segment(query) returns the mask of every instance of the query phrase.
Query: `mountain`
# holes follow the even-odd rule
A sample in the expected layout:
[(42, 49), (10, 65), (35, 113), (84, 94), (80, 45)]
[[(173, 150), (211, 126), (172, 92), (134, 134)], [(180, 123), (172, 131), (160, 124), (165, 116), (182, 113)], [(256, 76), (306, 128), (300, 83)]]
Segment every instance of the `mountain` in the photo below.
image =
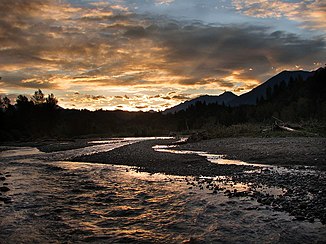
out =
[(167, 109), (163, 112), (165, 114), (178, 112), (182, 110), (186, 110), (189, 106), (194, 105), (198, 102), (200, 102), (208, 104), (216, 103), (219, 104), (223, 104), (223, 103), (227, 105), (228, 104), (232, 101), (238, 97), (238, 96), (231, 92), (224, 92), (224, 93), (218, 96), (216, 96), (204, 95), (191, 100), (186, 101), (182, 103), (171, 108)]
[(282, 71), (282, 72), (276, 75), (257, 87), (246, 93), (239, 96), (228, 104), (231, 106), (250, 105), (255, 105), (258, 99), (262, 97), (266, 98), (266, 92), (269, 86), (272, 90), (275, 85), (280, 85), (283, 81), (287, 84), (290, 80), (291, 78), (295, 79), (300, 77), (304, 80), (305, 80), (310, 77), (314, 74), (314, 70), (313, 72), (305, 71)]
[(255, 105), (258, 99), (262, 97), (266, 98), (266, 92), (268, 88), (273, 89), (275, 85), (280, 85), (283, 81), (287, 84), (291, 78), (294, 79), (301, 77), (304, 81), (305, 80), (313, 75), (315, 71), (310, 72), (308, 71), (282, 71), (282, 72), (267, 80), (267, 81), (248, 92), (239, 96), (238, 96), (231, 92), (225, 92), (218, 96), (213, 96), (207, 95), (201, 96), (191, 100), (189, 100), (173, 107), (165, 110), (163, 114), (173, 113), (178, 112), (182, 110), (186, 110), (189, 106), (194, 105), (198, 102), (200, 102), (208, 104), (215, 103), (228, 105), (232, 107), (236, 107), (242, 105)]

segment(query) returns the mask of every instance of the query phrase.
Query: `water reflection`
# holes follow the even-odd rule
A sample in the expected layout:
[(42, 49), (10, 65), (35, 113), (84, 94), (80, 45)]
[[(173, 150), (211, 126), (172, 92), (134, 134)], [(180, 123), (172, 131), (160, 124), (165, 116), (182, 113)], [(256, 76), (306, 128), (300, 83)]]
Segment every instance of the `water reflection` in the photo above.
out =
[(203, 151), (185, 150), (174, 149), (178, 145), (157, 145), (152, 148), (158, 152), (172, 153), (177, 154), (194, 154), (205, 157), (209, 162), (217, 164), (228, 165), (233, 165), (254, 166), (259, 168), (244, 172), (246, 173), (259, 173), (263, 170), (270, 170), (276, 173), (281, 174), (285, 174), (290, 173), (294, 174), (299, 173), (304, 173), (308, 174), (317, 172), (314, 166), (310, 166), (294, 165), (288, 167), (284, 167), (275, 165), (271, 165), (255, 163), (250, 163), (239, 160), (231, 159), (226, 159), (227, 155), (221, 154), (216, 154), (208, 153)]
[[(0, 204), (0, 239), (10, 243), (88, 242), (101, 243), (125, 243), (129, 242), (144, 243), (180, 243), (191, 238), (201, 243), (238, 242), (266, 242), (271, 243), (284, 242), (307, 242), (312, 240), (321, 241), (325, 240), (326, 230), (320, 223), (293, 222), (291, 217), (284, 213), (276, 212), (247, 197), (230, 199), (223, 192), (227, 190), (248, 191), (253, 185), (233, 182), (231, 177), (198, 177), (195, 184), (192, 177), (183, 177), (139, 172), (133, 167), (63, 161), (53, 161), (56, 157), (67, 158), (72, 154), (86, 154), (93, 151), (110, 150), (116, 146), (124, 145), (125, 140), (119, 144), (110, 142), (97, 146), (61, 152), (40, 154), (36, 157), (25, 154), (24, 158), (13, 157), (8, 160), (9, 155), (0, 159), (0, 173), (10, 172), (11, 176), (6, 179), (10, 191), (4, 194), (12, 199), (12, 204)], [(217, 194), (206, 194), (212, 192), (209, 187), (225, 188)], [(301, 231), (297, 232), (298, 227)]]
[(182, 150), (180, 150), (172, 149), (176, 147), (176, 145), (157, 145), (153, 147), (154, 150), (160, 152), (164, 152), (178, 154), (196, 154), (207, 158), (207, 160), (213, 163), (220, 164), (224, 164), (245, 165), (251, 166), (266, 167), (272, 167), (269, 165), (259, 164), (255, 164), (244, 162), (240, 160), (226, 159), (226, 155), (220, 154), (213, 154), (202, 151)]
[(3, 158), (7, 157), (24, 156), (28, 156), (32, 155), (41, 154), (42, 152), (36, 148), (32, 147), (11, 147), (10, 150), (0, 151), (0, 157)]

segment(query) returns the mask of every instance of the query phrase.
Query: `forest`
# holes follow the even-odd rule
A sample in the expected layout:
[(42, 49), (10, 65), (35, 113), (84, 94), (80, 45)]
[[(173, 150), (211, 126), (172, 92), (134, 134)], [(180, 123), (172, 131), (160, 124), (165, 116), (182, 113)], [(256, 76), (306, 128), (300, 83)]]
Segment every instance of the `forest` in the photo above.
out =
[(289, 123), (318, 125), (318, 133), (325, 136), (326, 108), (326, 68), (320, 68), (307, 81), (300, 78), (292, 79), (287, 83), (283, 82), (273, 87), (267, 87), (266, 95), (257, 100), (257, 105), (232, 107), (223, 105), (199, 103), (191, 106), (185, 111), (165, 115), (160, 112), (137, 112), (96, 110), (96, 111), (69, 109), (64, 109), (59, 106), (58, 101), (53, 94), (45, 95), (41, 90), (37, 90), (31, 98), (22, 95), (18, 96), (15, 102), (10, 101), (7, 97), (0, 98), (0, 119), (1, 123), (0, 132), (0, 141), (47, 139), (67, 139), (83, 137), (156, 136), (183, 134), (189, 134), (200, 131), (205, 131), (213, 137), (220, 137), (229, 128), (249, 128), (255, 125), (269, 125), (273, 123), (273, 116)]

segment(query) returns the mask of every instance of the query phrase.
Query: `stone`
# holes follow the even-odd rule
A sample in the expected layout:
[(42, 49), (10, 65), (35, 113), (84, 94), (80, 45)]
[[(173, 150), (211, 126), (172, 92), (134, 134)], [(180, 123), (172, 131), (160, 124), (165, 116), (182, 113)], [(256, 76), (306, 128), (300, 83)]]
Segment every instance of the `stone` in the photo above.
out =
[(2, 186), (4, 187), (0, 187), (0, 192), (6, 192), (10, 190), (8, 187)]

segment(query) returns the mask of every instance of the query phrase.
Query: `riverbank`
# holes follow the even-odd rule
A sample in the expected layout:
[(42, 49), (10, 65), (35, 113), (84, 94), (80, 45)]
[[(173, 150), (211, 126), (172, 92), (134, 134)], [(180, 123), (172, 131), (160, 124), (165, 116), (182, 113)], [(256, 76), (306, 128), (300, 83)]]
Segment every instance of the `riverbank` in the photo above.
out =
[[(118, 164), (136, 166), (138, 170), (153, 173), (163, 173), (172, 175), (195, 176), (187, 180), (190, 188), (194, 188), (199, 190), (208, 189), (214, 194), (223, 193), (229, 197), (249, 197), (256, 200), (263, 205), (267, 205), (278, 211), (285, 211), (294, 216), (296, 220), (306, 220), (312, 222), (318, 219), (324, 224), (326, 224), (326, 182), (325, 161), (325, 138), (299, 138), (237, 138), (217, 139), (179, 145), (173, 148), (179, 150), (205, 151), (211, 153), (224, 155), (228, 158), (263, 164), (282, 165), (287, 167), (264, 167), (248, 165), (218, 164), (211, 163), (204, 157), (194, 154), (178, 154), (163, 152), (157, 152), (152, 148), (154, 145), (171, 143), (174, 141), (157, 140), (144, 141), (121, 147), (111, 151), (77, 157), (73, 158), (72, 161)], [(263, 186), (272, 189), (277, 189), (278, 194), (268, 191), (262, 191)], [(240, 190), (235, 186), (240, 184), (247, 186)], [(317, 166), (317, 168), (307, 168), (303, 165)], [(231, 187), (224, 187), (227, 183)], [(211, 177), (213, 178), (204, 178), (200, 176)], [(224, 176), (217, 179), (216, 176)]]
[(72, 158), (71, 161), (80, 162), (109, 163), (108, 164), (137, 166), (139, 170), (154, 173), (163, 173), (171, 175), (190, 176), (198, 176), (203, 175), (208, 176), (225, 175), (229, 175), (246, 170), (248, 170), (255, 168), (251, 166), (221, 165), (211, 164), (205, 157), (193, 154), (174, 154), (170, 153), (156, 152), (152, 147), (156, 145), (163, 145), (175, 143), (178, 140), (149, 140), (139, 142), (118, 148), (111, 151), (76, 157)]
[[(47, 153), (32, 156), (36, 159), (50, 161), (82, 162), (132, 166), (135, 171), (154, 173), (161, 173), (169, 175), (184, 176), (190, 189), (201, 191), (206, 188), (210, 194), (223, 194), (230, 198), (246, 197), (277, 210), (288, 212), (298, 220), (306, 220), (311, 222), (319, 220), (324, 224), (326, 223), (326, 184), (325, 158), (326, 138), (291, 137), (283, 138), (247, 138), (230, 138), (206, 140), (194, 143), (176, 144), (177, 139), (161, 139), (135, 140), (131, 138), (125, 140), (126, 145), (116, 148), (123, 139), (99, 140), (78, 140), (62, 142), (53, 142), (46, 144), (38, 145), (39, 150)], [(225, 155), (225, 158), (242, 160), (248, 163), (258, 163), (257, 165), (216, 164), (208, 161), (206, 157), (193, 153), (200, 151), (220, 155)], [(176, 153), (160, 152), (153, 150), (155, 145), (173, 145), (172, 150), (176, 150)], [(262, 166), (258, 164), (271, 165), (275, 166)], [(318, 167), (304, 167), (308, 165)], [(268, 191), (261, 191), (264, 187)], [(187, 154), (186, 151), (193, 151)]]
[(326, 170), (326, 138), (314, 137), (277, 137), (269, 138), (247, 137), (240, 138), (225, 138), (205, 140), (198, 142), (181, 145), (177, 148), (184, 150), (202, 150), (210, 153), (226, 155), (227, 158), (232, 159), (237, 159), (252, 163), (278, 165), (290, 166), (291, 165), (301, 165), (316, 166), (322, 169)]

